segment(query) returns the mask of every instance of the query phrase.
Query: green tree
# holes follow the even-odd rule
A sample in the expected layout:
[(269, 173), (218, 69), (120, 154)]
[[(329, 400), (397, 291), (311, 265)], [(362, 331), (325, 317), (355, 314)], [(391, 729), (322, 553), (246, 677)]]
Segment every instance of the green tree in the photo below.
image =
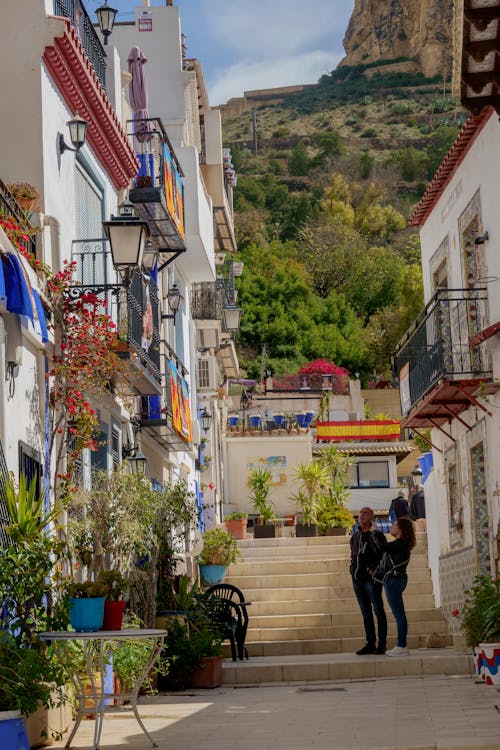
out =
[(293, 150), (288, 160), (288, 167), (291, 175), (298, 176), (306, 176), (308, 173), (311, 166), (311, 161), (306, 147), (303, 141), (299, 141)]

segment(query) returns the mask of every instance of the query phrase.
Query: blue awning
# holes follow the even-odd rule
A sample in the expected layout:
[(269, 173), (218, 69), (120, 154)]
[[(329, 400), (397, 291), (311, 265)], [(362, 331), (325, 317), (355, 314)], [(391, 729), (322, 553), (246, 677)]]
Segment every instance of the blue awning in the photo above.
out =
[(48, 342), (48, 333), (45, 312), (38, 291), (31, 286), (27, 273), (18, 257), (12, 253), (1, 254), (0, 271), (0, 296), (9, 312), (26, 316), (31, 323), (36, 334), (40, 335), (43, 343)]
[(4, 263), (0, 262), (0, 301), (5, 302), (6, 298), (5, 280), (4, 275), (3, 264)]

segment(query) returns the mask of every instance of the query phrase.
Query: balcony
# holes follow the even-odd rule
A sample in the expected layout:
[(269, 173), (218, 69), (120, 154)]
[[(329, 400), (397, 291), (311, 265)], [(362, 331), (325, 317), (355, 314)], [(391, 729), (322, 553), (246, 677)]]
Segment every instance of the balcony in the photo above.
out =
[(95, 294), (102, 299), (107, 312), (117, 325), (118, 336), (115, 348), (117, 354), (124, 363), (124, 371), (135, 395), (161, 394), (159, 311), (158, 288), (148, 275), (137, 272), (133, 274), (130, 286), (126, 288), (108, 280), (108, 270), (111, 264), (109, 252), (106, 247), (107, 239), (97, 239), (75, 240), (72, 244), (72, 260), (76, 261), (75, 284), (71, 293), (77, 295), (84, 291)]
[(484, 348), (475, 344), (486, 320), (487, 293), (485, 289), (465, 289), (453, 290), (445, 289), (437, 292), (427, 305), (399, 344), (395, 359), (395, 371), (399, 375), (401, 407), (403, 418), (402, 427), (415, 428), (425, 428), (438, 427), (455, 419), (460, 419), (460, 414), (472, 405), (485, 409), (475, 397), (482, 383), (491, 382), (492, 375)]
[(192, 438), (192, 424), (190, 406), (190, 399), (185, 367), (167, 344), (167, 353), (165, 357), (165, 370), (161, 395), (144, 397), (140, 399), (140, 405), (139, 422), (142, 430), (146, 432), (167, 451), (185, 451), (190, 449)]
[(192, 285), (191, 294), (191, 306), (192, 318), (195, 320), (203, 320), (220, 321), (222, 317), (222, 309), (224, 298), (224, 291), (222, 286), (217, 282), (201, 282)]
[(19, 239), (20, 243), (26, 251), (35, 256), (36, 252), (35, 232), (33, 228), (30, 224), (25, 214), (2, 180), (0, 180), (0, 215), (6, 219), (12, 219), (14, 223), (24, 230), (28, 239)]
[(127, 135), (140, 164), (139, 170), (133, 181), (133, 186), (129, 194), (130, 201), (135, 204), (141, 218), (148, 223), (152, 242), (164, 259), (160, 269), (166, 266), (186, 250), (185, 238), (183, 173), (161, 121), (155, 118), (128, 120), (127, 127)]
[(345, 395), (349, 393), (349, 377), (344, 375), (328, 374), (290, 374), (292, 375), (273, 376), (272, 389), (267, 388), (266, 392), (279, 393), (296, 392), (313, 393), (320, 394), (326, 391), (339, 395)]
[(79, 37), (86, 53), (96, 73), (103, 88), (105, 88), (105, 74), (106, 70), (105, 53), (96, 31), (82, 1), (80, 0), (54, 0), (54, 15), (69, 18)]

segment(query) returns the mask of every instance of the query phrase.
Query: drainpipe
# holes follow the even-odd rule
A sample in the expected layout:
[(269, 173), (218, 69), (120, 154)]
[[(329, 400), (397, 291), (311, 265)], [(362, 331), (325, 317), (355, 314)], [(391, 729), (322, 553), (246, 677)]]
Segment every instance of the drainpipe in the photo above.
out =
[(4, 452), (7, 458), (6, 429), (6, 405), (7, 401), (6, 396), (6, 377), (5, 379), (6, 367), (5, 348), (6, 336), (5, 327), (3, 318), (0, 314), (0, 439)]

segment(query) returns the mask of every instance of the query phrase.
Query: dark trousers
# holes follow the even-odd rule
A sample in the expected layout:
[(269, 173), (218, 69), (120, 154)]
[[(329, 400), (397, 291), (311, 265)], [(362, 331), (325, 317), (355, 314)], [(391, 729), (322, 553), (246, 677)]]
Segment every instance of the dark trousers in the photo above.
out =
[(407, 647), (407, 632), (408, 628), (403, 599), (403, 593), (407, 585), (407, 576), (398, 577), (390, 576), (384, 585), (385, 594), (389, 605), (396, 622), (397, 628), (397, 645), (400, 647)]
[(353, 579), (352, 581), (355, 594), (362, 614), (367, 643), (371, 646), (376, 646), (376, 634), (373, 613), (374, 612), (377, 619), (378, 633), (378, 642), (379, 646), (385, 646), (387, 637), (387, 621), (382, 596), (382, 584), (375, 582), (371, 579), (359, 582)]

